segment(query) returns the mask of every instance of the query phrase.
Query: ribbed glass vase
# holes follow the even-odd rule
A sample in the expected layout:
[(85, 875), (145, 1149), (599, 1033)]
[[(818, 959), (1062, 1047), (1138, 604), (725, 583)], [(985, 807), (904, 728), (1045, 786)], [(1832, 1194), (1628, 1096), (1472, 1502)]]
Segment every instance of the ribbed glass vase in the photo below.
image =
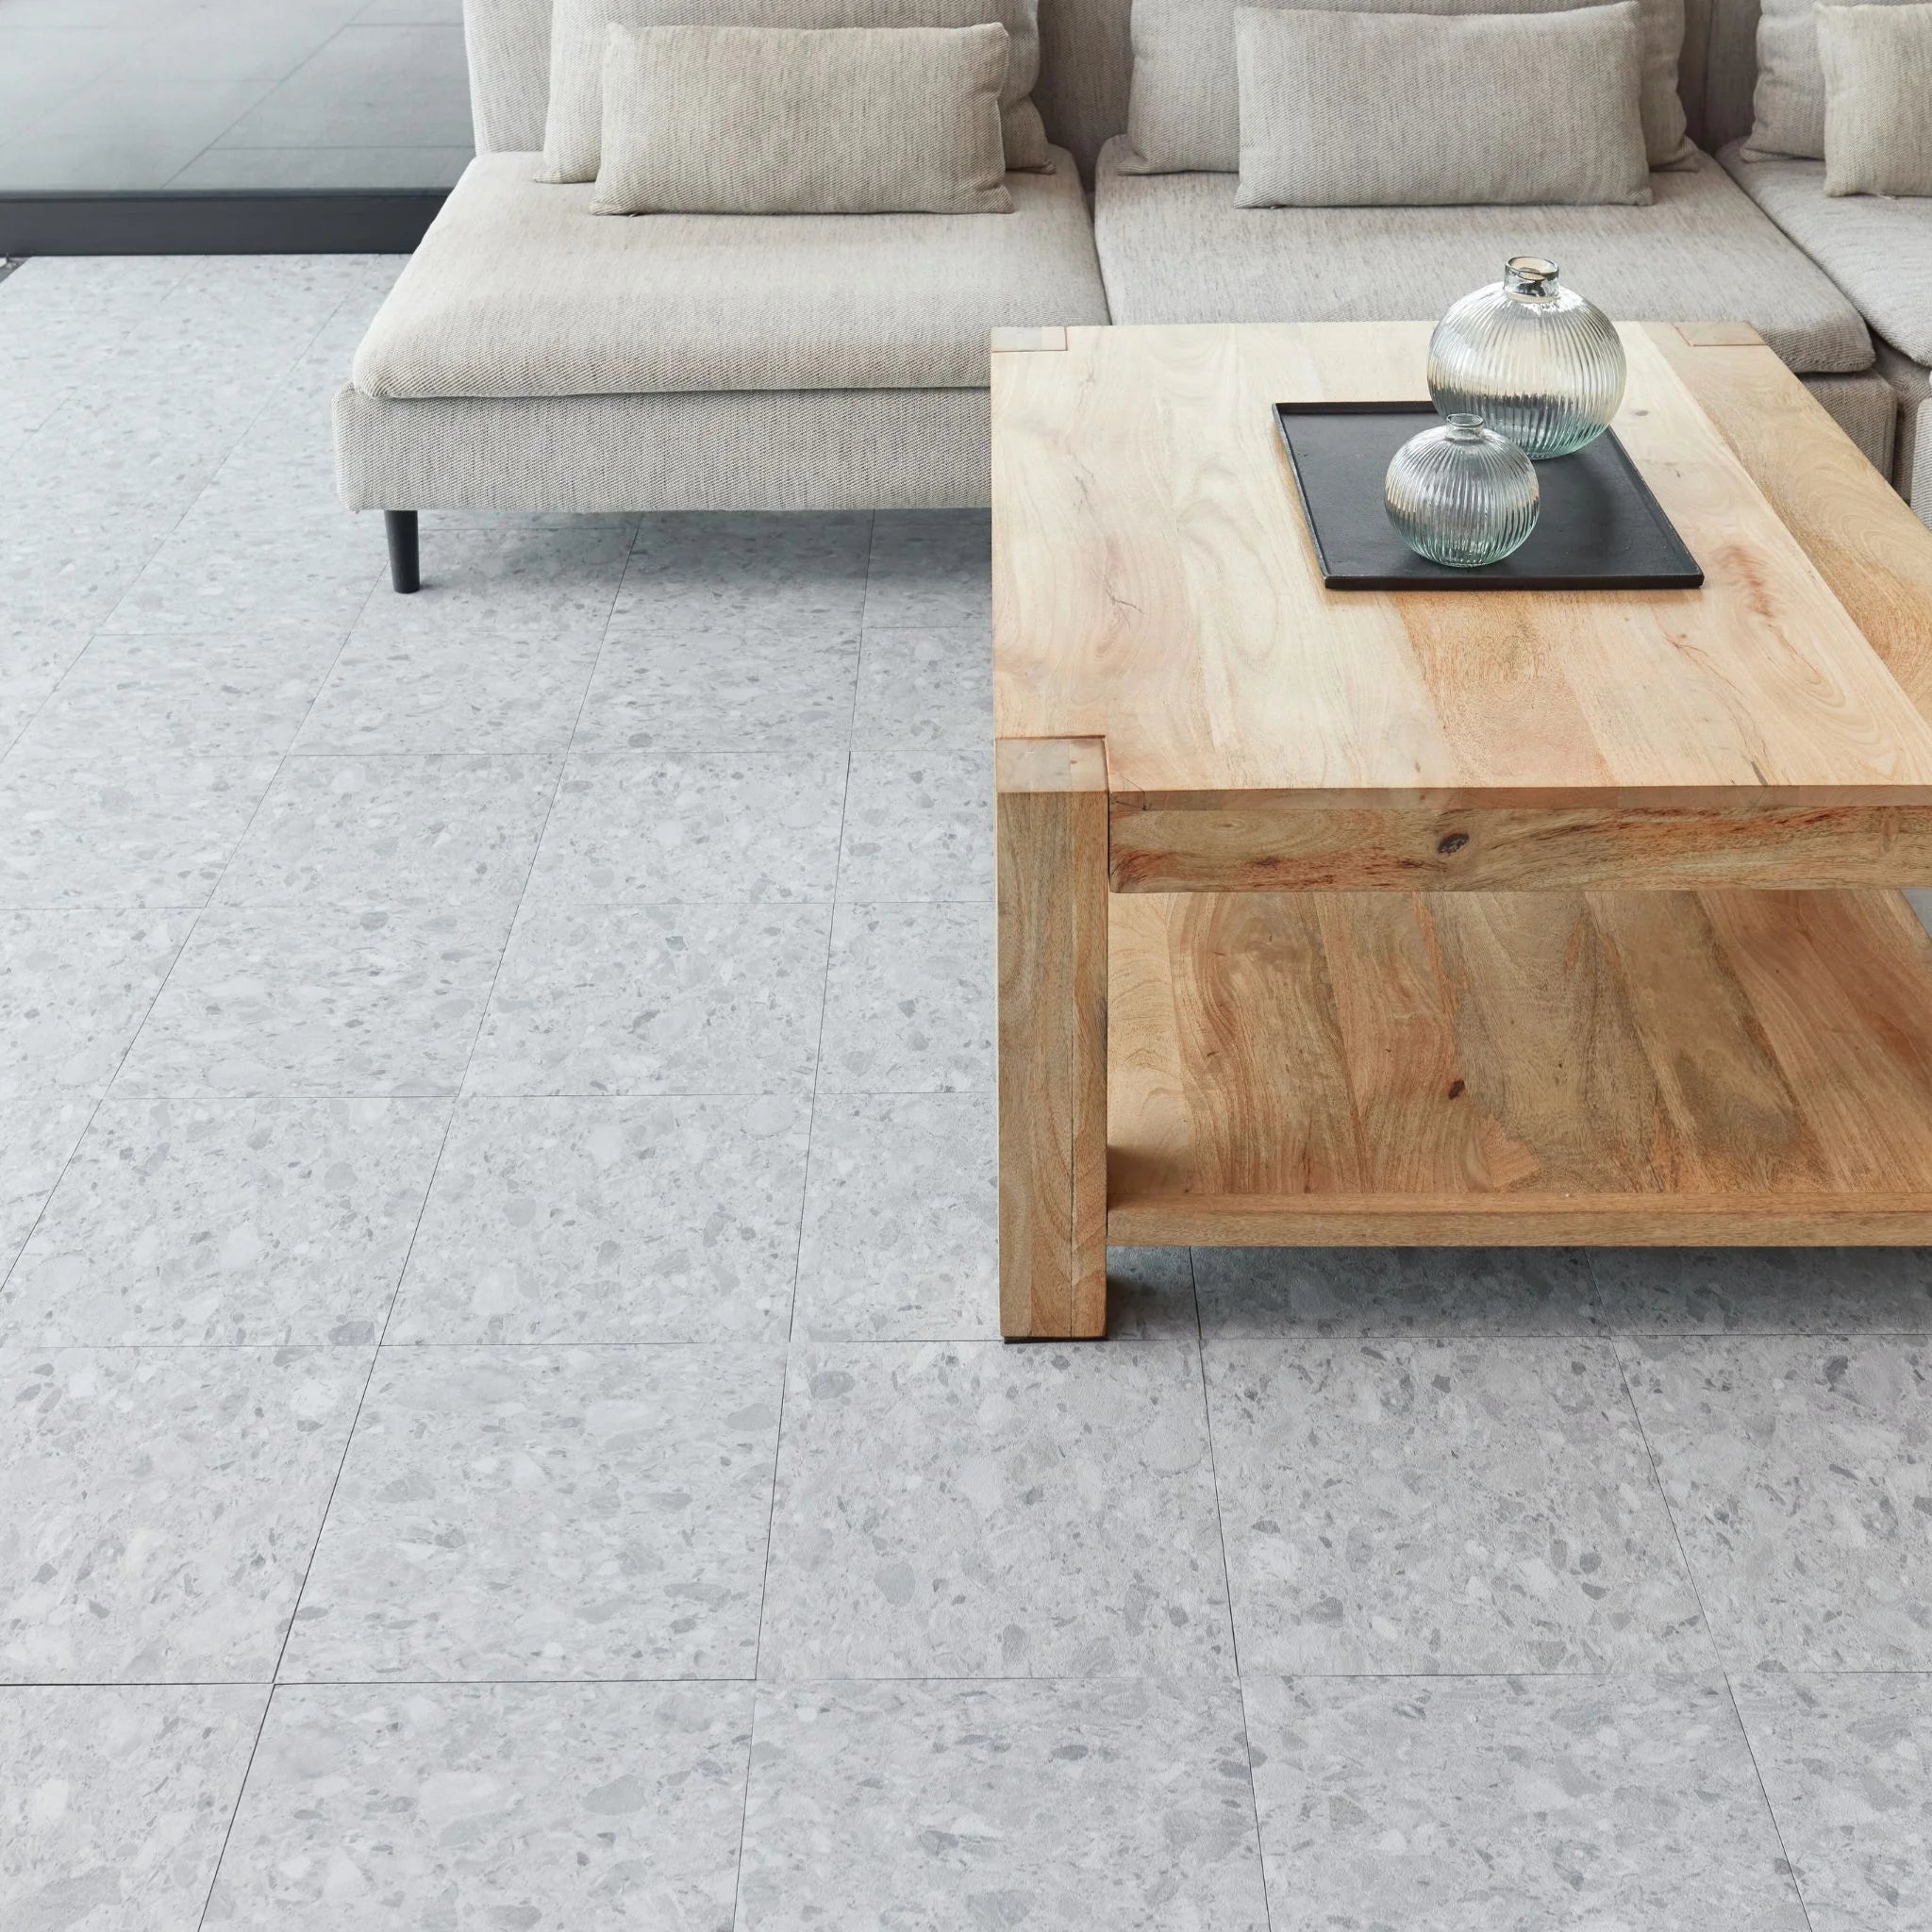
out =
[(1590, 301), (1559, 285), (1557, 266), (1538, 257), (1516, 257), (1507, 261), (1502, 280), (1461, 298), (1442, 316), (1430, 341), (1427, 377), (1432, 397), (1441, 414), (1478, 413), (1489, 427), (1539, 461), (1584, 448), (1608, 426), (1621, 402), (1625, 381), (1625, 354), (1613, 324)]
[(1534, 529), (1540, 510), (1540, 488), (1533, 465), (1519, 448), (1487, 429), (1478, 415), (1457, 412), (1440, 426), (1418, 434), (1394, 454), (1385, 476), (1385, 501), (1391, 524), (1413, 551), (1441, 564), (1472, 569), (1498, 561), (1519, 549)]

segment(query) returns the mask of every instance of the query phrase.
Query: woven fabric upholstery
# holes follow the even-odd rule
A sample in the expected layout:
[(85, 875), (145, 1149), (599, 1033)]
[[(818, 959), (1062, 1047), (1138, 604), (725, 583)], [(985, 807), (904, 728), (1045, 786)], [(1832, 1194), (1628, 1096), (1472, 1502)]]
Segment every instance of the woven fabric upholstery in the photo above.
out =
[(671, 211), (731, 214), (925, 212), (941, 214), (1008, 213), (998, 96), (1008, 65), (1008, 36), (996, 24), (957, 29), (801, 30), (731, 27), (610, 28), (606, 58), (603, 155), (591, 206), (594, 214), (622, 215)]
[[(1135, 0), (1132, 16), (1133, 71), (1127, 130), (1132, 148), (1118, 163), (1123, 172), (1234, 171), (1239, 165), (1239, 95), (1233, 20), (1239, 0)], [(1648, 158), (1653, 168), (1689, 165), (1692, 153), (1686, 137), (1683, 108), (1676, 92), (1677, 59), (1684, 30), (1683, 0), (1639, 0), (1644, 33), (1641, 108)], [(1541, 13), (1569, 9), (1575, 0), (1317, 0), (1322, 10), (1421, 14)], [(1496, 115), (1512, 111), (1501, 91), (1477, 110)], [(1260, 0), (1269, 6), (1306, 5), (1307, 0)], [(1541, 124), (1541, 108), (1524, 117)]]
[(755, 389), (986, 387), (990, 331), (995, 328), (1107, 321), (1085, 201), (1069, 157), (1055, 174), (1008, 176), (1015, 211), (1005, 215), (652, 215), (619, 221), (590, 213), (591, 185), (551, 186), (534, 180), (535, 155), (495, 154), (472, 162), (378, 314), (354, 360), (354, 383), (366, 393), (406, 399), (438, 396), (523, 396)]
[(985, 390), (760, 391), (691, 394), (400, 402), (373, 398), (349, 386), (336, 399), (334, 418), (339, 491), (348, 508), (560, 511), (811, 509), (975, 507), (989, 501), (990, 408)]
[(1746, 193), (1829, 276), (1867, 319), (1873, 330), (1919, 361), (1932, 364), (1932, 200), (1827, 196), (1824, 162), (1776, 158), (1755, 162), (1735, 143), (1721, 158)]
[(1703, 157), (1692, 172), (1653, 174), (1653, 207), (1241, 209), (1231, 178), (1208, 174), (1150, 177), (1118, 171), (1119, 142), (1103, 151), (1096, 198), (1096, 232), (1108, 300), (1115, 323), (1374, 320), (1435, 316), (1476, 283), (1498, 276), (1507, 256), (1530, 251), (1557, 261), (1566, 281), (1621, 318), (1675, 320), (1735, 318), (1752, 322), (1795, 370), (1835, 373), (1869, 367), (1873, 352), (1863, 322), (1842, 293), (1759, 212), (1716, 163)]
[[(1235, 14), (1240, 100), (1240, 206), (1249, 208), (1556, 203), (1647, 203), (1652, 199), (1639, 105), (1641, 42), (1636, 0), (1547, 14), (1427, 15), (1242, 8)], [(1496, 97), (1538, 100), (1535, 118), (1492, 111)]]
[[(1780, 156), (1823, 159), (1824, 153), (1825, 86), (1816, 23), (1816, 0), (1762, 0), (1756, 33), (1757, 75), (1754, 92), (1754, 122), (1744, 147), (1748, 159)], [(1909, 4), (1909, 0), (1865, 0), (1872, 5)]]
[(1932, 370), (1882, 341), (1876, 343), (1878, 371), (1888, 383), (1897, 405), (1897, 425), (1892, 475), (1895, 485), (1928, 525), (1932, 525)]
[(542, 139), (544, 177), (555, 182), (586, 182), (598, 175), (603, 115), (602, 76), (608, 27), (614, 22), (635, 28), (685, 25), (814, 29), (884, 27), (958, 28), (987, 22), (1006, 26), (1011, 48), (1001, 93), (1008, 167), (1034, 171), (1049, 165), (1045, 132), (1029, 96), (1040, 68), (1036, 0), (553, 0), (548, 110)]
[(1827, 195), (1861, 194), (1932, 197), (1932, 3), (1902, 6), (1830, 6), (1818, 8), (1817, 32), (1825, 85), (1824, 160)]

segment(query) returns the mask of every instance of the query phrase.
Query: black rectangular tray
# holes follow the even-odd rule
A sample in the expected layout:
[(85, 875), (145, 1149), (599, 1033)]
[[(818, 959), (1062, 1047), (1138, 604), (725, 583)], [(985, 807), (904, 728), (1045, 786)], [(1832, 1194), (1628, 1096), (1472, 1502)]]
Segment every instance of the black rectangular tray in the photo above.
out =
[(1288, 454), (1327, 589), (1451, 590), (1695, 589), (1705, 577), (1612, 429), (1577, 453), (1537, 463), (1541, 503), (1537, 526), (1522, 548), (1498, 563), (1467, 570), (1438, 564), (1410, 551), (1388, 522), (1383, 481), (1390, 459), (1406, 440), (1441, 420), (1427, 403), (1276, 403), (1275, 419)]

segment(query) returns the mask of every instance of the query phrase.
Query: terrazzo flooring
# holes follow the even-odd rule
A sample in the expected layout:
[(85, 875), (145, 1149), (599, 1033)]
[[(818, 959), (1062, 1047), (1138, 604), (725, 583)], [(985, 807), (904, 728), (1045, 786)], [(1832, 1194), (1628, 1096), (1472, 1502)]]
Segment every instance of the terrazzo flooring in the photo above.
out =
[(1932, 1262), (1913, 1254), (1116, 1253), (1108, 1343), (1008, 1348), (994, 1337), (987, 526), (979, 514), (741, 518), (425, 518), (424, 593), (387, 592), (380, 527), (332, 504), (325, 406), (396, 264), (332, 259), (31, 261), (0, 295), (0, 1923), (11, 1932), (961, 1928), (961, 1932), (1544, 1931), (1924, 1932), (1932, 1925)]

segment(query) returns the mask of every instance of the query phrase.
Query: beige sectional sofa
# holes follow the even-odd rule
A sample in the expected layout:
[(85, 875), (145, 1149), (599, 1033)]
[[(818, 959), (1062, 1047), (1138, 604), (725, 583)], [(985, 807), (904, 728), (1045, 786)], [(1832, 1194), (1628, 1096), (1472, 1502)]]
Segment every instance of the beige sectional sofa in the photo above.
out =
[(547, 92), (550, 0), (468, 0), (467, 25), (478, 152), (361, 345), (334, 413), (341, 491), (349, 507), (389, 511), (401, 588), (418, 509), (641, 510), (953, 507), (984, 503), (988, 487), (988, 332), (996, 326), (1182, 321), (1379, 319), (1432, 315), (1524, 249), (1555, 257), (1570, 282), (1625, 318), (1752, 322), (1873, 459), (1932, 518), (1932, 203), (1824, 197), (1820, 162), (1743, 162), (1735, 150), (1751, 119), (1756, 0), (1691, 0), (1679, 86), (1700, 157), (1689, 171), (1653, 175), (1653, 207), (1238, 209), (1232, 174), (1132, 175), (1120, 170), (1131, 70), (1130, 0), (1041, 0), (1041, 107), (1055, 147), (1055, 173), (1009, 175), (1013, 215), (591, 216), (589, 189), (536, 182)]

